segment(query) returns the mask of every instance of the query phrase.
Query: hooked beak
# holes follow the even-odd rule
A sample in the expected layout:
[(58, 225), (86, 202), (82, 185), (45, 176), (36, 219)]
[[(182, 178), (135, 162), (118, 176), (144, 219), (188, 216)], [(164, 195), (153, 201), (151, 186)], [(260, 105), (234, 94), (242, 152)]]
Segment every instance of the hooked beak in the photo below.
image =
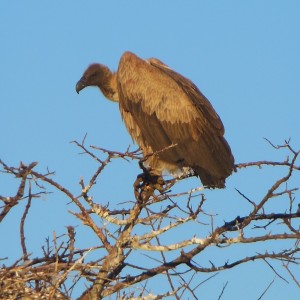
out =
[(77, 82), (76, 87), (76, 91), (79, 95), (79, 92), (87, 86), (86, 78), (84, 76)]

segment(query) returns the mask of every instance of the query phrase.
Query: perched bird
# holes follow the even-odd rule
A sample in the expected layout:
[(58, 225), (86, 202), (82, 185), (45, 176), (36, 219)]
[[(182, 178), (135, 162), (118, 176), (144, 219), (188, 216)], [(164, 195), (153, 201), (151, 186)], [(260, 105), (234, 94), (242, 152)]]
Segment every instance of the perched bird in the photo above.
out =
[(130, 52), (125, 52), (120, 60), (117, 72), (112, 72), (105, 66), (101, 64), (94, 64), (90, 65), (76, 85), (77, 93), (88, 86), (97, 86), (108, 99), (118, 102), (120, 111), (128, 132), (141, 148), (144, 156), (149, 156), (145, 164), (150, 169), (150, 173), (160, 175), (164, 172), (174, 175), (178, 175), (188, 171), (193, 171), (195, 175), (199, 176), (204, 186), (212, 188), (225, 188), (225, 180), (234, 170), (234, 158), (227, 142), (224, 137), (224, 128), (221, 120), (208, 100), (191, 81), (173, 70), (159, 60), (154, 58), (144, 60)]

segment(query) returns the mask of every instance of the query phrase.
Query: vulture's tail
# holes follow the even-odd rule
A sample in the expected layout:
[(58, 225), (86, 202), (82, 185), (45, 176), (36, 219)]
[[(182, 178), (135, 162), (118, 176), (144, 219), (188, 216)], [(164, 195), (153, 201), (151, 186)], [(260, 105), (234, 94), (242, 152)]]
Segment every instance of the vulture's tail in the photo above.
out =
[(220, 178), (213, 175), (209, 173), (203, 169), (199, 167), (195, 167), (197, 168), (193, 168), (195, 174), (199, 176), (203, 185), (209, 188), (225, 188), (225, 178)]

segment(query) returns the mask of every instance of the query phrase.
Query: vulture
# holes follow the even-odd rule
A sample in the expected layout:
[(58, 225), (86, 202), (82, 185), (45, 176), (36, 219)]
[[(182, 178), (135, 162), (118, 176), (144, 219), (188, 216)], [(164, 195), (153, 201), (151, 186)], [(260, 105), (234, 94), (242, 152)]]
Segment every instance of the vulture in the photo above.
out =
[(92, 64), (88, 67), (76, 85), (77, 94), (87, 86), (97, 86), (105, 97), (118, 103), (122, 118), (130, 135), (141, 149), (146, 159), (145, 164), (151, 174), (159, 176), (165, 173), (178, 176), (188, 172), (200, 177), (203, 185), (210, 188), (224, 188), (226, 178), (235, 170), (234, 159), (229, 145), (224, 137), (224, 127), (220, 118), (209, 101), (191, 81), (173, 70), (168, 66), (156, 58), (144, 60), (130, 52), (125, 52), (121, 57), (117, 71), (113, 72), (106, 66), (98, 63)]

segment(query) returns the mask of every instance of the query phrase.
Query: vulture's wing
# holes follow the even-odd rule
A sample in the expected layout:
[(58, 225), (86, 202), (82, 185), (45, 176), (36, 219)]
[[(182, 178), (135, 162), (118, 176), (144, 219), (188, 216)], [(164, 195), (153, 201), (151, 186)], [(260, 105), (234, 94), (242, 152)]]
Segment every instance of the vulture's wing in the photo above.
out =
[(159, 60), (155, 58), (152, 58), (148, 60), (150, 64), (154, 66), (172, 78), (182, 89), (197, 108), (199, 112), (203, 117), (210, 124), (205, 124), (208, 125), (215, 129), (215, 133), (219, 133), (220, 135), (224, 135), (224, 127), (220, 118), (208, 100), (201, 92), (193, 82), (176, 72)]
[[(229, 146), (223, 137), (224, 127), (219, 117), (209, 102), (192, 82), (169, 68), (157, 60), (151, 59), (147, 62), (126, 51), (121, 58), (118, 70), (118, 89), (120, 110), (125, 123), (131, 135), (144, 150), (148, 147), (154, 151), (159, 151), (171, 145), (176, 144), (174, 148), (159, 154), (160, 159), (169, 163), (191, 167), (199, 173), (204, 170), (216, 177), (216, 182), (224, 179), (232, 172), (233, 160)], [(204, 184), (210, 184), (203, 181), (204, 175), (199, 174)]]

